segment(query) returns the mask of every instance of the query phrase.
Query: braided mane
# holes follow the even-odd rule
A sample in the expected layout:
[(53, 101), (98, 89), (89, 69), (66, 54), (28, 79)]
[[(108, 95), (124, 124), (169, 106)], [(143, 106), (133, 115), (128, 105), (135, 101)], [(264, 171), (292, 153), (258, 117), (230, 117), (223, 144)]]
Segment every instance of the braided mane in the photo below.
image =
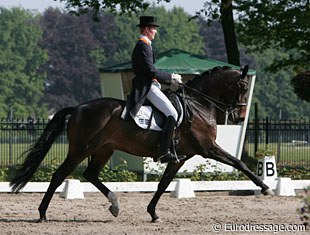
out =
[(228, 66), (218, 66), (216, 67), (215, 67), (202, 73), (203, 74), (196, 75), (193, 79), (188, 81), (186, 84), (187, 85), (191, 87), (197, 88), (197, 86), (201, 85), (201, 82), (207, 82), (208, 80), (211, 81), (216, 78), (218, 74), (224, 72), (232, 70), (232, 68)]

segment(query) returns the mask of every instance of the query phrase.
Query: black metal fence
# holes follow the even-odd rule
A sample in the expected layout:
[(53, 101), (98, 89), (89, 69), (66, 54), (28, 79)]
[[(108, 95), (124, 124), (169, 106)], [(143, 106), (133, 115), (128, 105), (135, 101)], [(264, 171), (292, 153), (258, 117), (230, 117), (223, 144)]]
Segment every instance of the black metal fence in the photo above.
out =
[(271, 121), (266, 118), (266, 119), (258, 121), (249, 122), (247, 128), (247, 134), (246, 134), (248, 150), (250, 156), (255, 156), (256, 151), (267, 147), (272, 150), (272, 151), (276, 157), (278, 167), (290, 166), (295, 167), (297, 166), (310, 168), (310, 120), (286, 121)]
[[(288, 166), (297, 167), (295, 166), (310, 167), (310, 121), (273, 121), (261, 120), (263, 121), (249, 122), (246, 135), (248, 152), (250, 156), (255, 156), (256, 149), (264, 148), (268, 143), (268, 147), (273, 150), (277, 159), (278, 167)], [(22, 163), (23, 159), (19, 157), (25, 151), (38, 139), (47, 123), (47, 120), (39, 119), (35, 121), (22, 119), (16, 120), (0, 119), (0, 167), (6, 167)], [(55, 163), (60, 163), (65, 159), (67, 152), (68, 144), (65, 129), (52, 146), (42, 165), (49, 165)], [(87, 159), (82, 164), (87, 164)]]
[[(35, 120), (29, 119), (18, 119), (12, 120), (4, 119), (0, 119), (0, 167), (6, 167), (22, 163), (24, 159), (20, 157), (40, 136), (48, 122), (48, 120), (39, 119)], [(65, 129), (56, 140), (52, 146), (45, 159), (41, 165), (46, 166), (55, 163), (61, 163), (64, 159), (66, 157), (68, 144)]]

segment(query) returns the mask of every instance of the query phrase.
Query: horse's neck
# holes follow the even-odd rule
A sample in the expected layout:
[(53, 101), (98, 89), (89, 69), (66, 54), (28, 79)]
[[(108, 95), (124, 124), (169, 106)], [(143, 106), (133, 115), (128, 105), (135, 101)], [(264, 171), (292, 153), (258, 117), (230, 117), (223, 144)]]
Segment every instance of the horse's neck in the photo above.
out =
[(195, 82), (190, 89), (194, 90), (198, 90), (200, 94), (199, 94), (194, 91), (190, 91), (190, 96), (196, 101), (191, 103), (195, 106), (195, 111), (201, 114), (197, 115), (204, 115), (207, 113), (211, 115), (206, 115), (213, 120), (212, 122), (216, 120), (216, 124), (223, 124), (225, 121), (225, 113), (218, 104), (222, 102), (221, 100), (225, 87), (225, 83), (228, 83), (224, 76), (218, 77), (205, 78)]

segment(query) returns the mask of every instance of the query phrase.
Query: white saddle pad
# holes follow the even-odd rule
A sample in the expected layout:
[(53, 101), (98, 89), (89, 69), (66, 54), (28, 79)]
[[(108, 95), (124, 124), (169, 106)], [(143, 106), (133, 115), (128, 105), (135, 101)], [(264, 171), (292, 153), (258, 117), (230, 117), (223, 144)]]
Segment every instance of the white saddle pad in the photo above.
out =
[[(151, 106), (142, 106), (139, 111), (134, 118), (132, 115), (132, 117), (137, 125), (143, 129), (148, 129), (157, 131), (161, 131), (162, 129), (160, 126), (159, 127), (155, 121), (154, 117), (151, 118), (151, 115), (153, 110)], [(181, 111), (181, 115), (178, 121), (178, 126), (180, 125), (183, 119), (183, 109), (181, 105), (182, 110)]]
[(148, 129), (149, 128), (151, 130), (161, 131), (162, 129), (162, 128), (158, 126), (153, 117), (150, 121), (152, 110), (153, 110), (151, 106), (142, 106), (138, 112), (135, 117), (133, 115), (132, 117), (137, 125), (142, 128), (144, 129)]

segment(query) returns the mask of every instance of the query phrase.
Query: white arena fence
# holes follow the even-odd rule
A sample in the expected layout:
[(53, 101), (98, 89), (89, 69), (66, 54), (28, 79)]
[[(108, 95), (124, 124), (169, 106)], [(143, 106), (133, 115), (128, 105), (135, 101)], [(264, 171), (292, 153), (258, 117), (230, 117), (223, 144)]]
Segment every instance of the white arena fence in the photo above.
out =
[[(230, 191), (251, 190), (255, 191), (260, 190), (252, 181), (248, 181), (191, 181), (192, 189), (195, 191)], [(116, 192), (154, 192), (157, 190), (158, 182), (107, 182), (103, 184), (105, 184), (111, 191)], [(47, 192), (46, 191), (50, 182), (30, 182), (20, 191), (23, 192), (32, 193), (36, 192), (41, 193)], [(310, 180), (292, 180), (293, 190), (302, 190), (310, 185)], [(80, 184), (83, 192), (98, 192), (100, 191), (91, 184), (92, 183), (86, 182), (81, 182)], [(0, 192), (6, 193), (11, 192), (9, 182), (0, 182)], [(175, 190), (178, 180), (171, 182), (165, 192), (170, 192)], [(275, 190), (277, 186), (277, 180), (272, 181), (264, 181), (271, 189)], [(62, 192), (65, 186), (65, 182), (57, 188), (56, 192)]]

